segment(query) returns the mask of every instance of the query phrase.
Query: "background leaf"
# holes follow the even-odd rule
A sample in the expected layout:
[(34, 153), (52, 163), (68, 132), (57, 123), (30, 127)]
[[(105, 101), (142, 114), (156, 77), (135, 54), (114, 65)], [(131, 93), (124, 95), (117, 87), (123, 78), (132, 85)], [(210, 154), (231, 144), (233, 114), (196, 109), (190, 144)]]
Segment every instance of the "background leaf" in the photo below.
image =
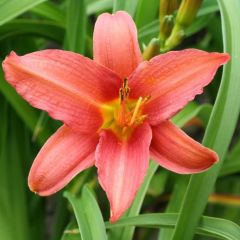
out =
[(65, 196), (70, 202), (73, 207), (78, 224), (80, 233), (82, 238), (82, 240), (107, 240), (107, 237), (102, 217), (101, 212), (95, 199), (90, 189), (85, 186), (82, 191), (82, 195), (79, 199), (67, 192), (64, 194)]
[[(219, 239), (238, 240), (240, 235), (240, 227), (236, 224), (232, 222), (227, 220), (203, 216), (201, 219), (196, 229), (196, 233), (207, 236), (213, 236)], [(156, 228), (163, 227), (172, 228), (176, 224), (178, 215), (176, 214), (170, 214), (164, 213), (162, 214), (145, 214), (134, 217), (125, 218), (120, 220), (114, 224), (106, 224), (106, 228), (113, 228), (121, 226), (132, 226), (145, 227)]]
[(41, 3), (45, 1), (47, 0), (34, 0), (36, 1), (28, 0), (20, 0), (22, 1), (14, 0), (10, 0), (12, 1), (6, 0), (1, 0), (0, 5), (0, 25), (1, 25), (12, 19), (28, 10)]

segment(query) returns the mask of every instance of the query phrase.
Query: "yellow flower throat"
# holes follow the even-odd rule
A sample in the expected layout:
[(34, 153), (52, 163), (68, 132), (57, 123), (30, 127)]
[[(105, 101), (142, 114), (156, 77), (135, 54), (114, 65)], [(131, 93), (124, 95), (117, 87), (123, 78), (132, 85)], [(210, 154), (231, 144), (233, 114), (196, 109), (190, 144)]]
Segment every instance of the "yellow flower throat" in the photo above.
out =
[(109, 129), (113, 131), (121, 140), (126, 140), (130, 137), (132, 132), (134, 128), (143, 123), (147, 116), (146, 114), (143, 114), (143, 108), (146, 102), (149, 100), (150, 96), (146, 97), (140, 97), (137, 99), (129, 99), (130, 90), (127, 79), (124, 79), (123, 84), (119, 91), (119, 98), (107, 103), (102, 105), (101, 110), (103, 117), (104, 121), (100, 129)]

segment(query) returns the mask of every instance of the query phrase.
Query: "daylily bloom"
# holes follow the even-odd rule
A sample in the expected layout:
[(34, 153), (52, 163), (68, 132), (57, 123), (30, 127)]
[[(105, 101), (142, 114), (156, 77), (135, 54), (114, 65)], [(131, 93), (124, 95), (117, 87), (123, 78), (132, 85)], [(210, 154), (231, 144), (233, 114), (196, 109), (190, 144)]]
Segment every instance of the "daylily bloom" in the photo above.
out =
[(50, 116), (65, 123), (50, 138), (45, 144), (37, 156), (31, 168), (28, 181), (30, 189), (42, 196), (53, 194), (61, 189), (76, 175), (83, 170), (95, 164), (98, 170), (98, 179), (110, 202), (111, 214), (111, 222), (116, 221), (130, 205), (146, 174), (150, 156), (162, 166), (177, 173), (186, 174), (201, 172), (207, 169), (217, 161), (218, 157), (215, 152), (203, 146), (189, 137), (172, 123), (169, 119), (181, 109), (198, 94), (202, 93), (203, 87), (210, 83), (219, 66), (227, 62), (229, 58), (228, 54), (216, 53), (209, 53), (194, 49), (179, 51), (174, 51), (154, 57), (149, 61), (143, 61), (138, 43), (136, 27), (130, 16), (122, 10), (114, 14), (103, 13), (97, 20), (94, 31), (94, 60), (85, 57), (75, 53), (61, 50), (45, 50), (32, 53), (22, 56), (18, 56), (13, 52), (6, 58), (3, 64), (6, 79), (17, 91), (24, 98), (33, 106), (48, 112)]

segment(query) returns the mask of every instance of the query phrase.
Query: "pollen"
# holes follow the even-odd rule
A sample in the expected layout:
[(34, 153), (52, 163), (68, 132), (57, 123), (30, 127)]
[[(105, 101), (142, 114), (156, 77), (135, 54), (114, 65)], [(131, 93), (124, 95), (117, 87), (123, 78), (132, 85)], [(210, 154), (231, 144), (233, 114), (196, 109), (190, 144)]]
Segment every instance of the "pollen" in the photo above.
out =
[(119, 90), (119, 98), (107, 103), (103, 104), (101, 110), (103, 116), (104, 122), (99, 130), (104, 129), (108, 129), (113, 131), (121, 140), (129, 138), (134, 128), (140, 125), (147, 119), (147, 115), (144, 112), (144, 107), (147, 102), (150, 98), (150, 96), (144, 97), (141, 96), (137, 99), (132, 99), (130, 95), (131, 91), (128, 85), (128, 80), (124, 78), (122, 86)]

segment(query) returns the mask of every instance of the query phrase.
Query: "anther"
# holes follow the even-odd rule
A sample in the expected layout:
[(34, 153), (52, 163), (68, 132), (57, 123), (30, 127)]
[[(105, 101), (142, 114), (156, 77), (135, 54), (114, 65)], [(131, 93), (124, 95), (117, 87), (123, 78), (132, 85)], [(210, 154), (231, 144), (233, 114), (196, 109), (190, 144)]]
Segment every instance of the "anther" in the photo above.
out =
[(129, 95), (130, 91), (130, 89), (128, 85), (128, 81), (126, 77), (123, 81), (123, 88), (126, 99)]
[(126, 77), (123, 81), (123, 84), (121, 89), (120, 87), (119, 93), (120, 97), (120, 101), (121, 103), (128, 98), (130, 92), (130, 88), (128, 86), (128, 81)]
[(120, 102), (122, 103), (124, 100), (124, 96), (123, 89), (121, 87), (119, 91)]
[(126, 77), (123, 81), (123, 86), (124, 90), (128, 85), (128, 81)]

